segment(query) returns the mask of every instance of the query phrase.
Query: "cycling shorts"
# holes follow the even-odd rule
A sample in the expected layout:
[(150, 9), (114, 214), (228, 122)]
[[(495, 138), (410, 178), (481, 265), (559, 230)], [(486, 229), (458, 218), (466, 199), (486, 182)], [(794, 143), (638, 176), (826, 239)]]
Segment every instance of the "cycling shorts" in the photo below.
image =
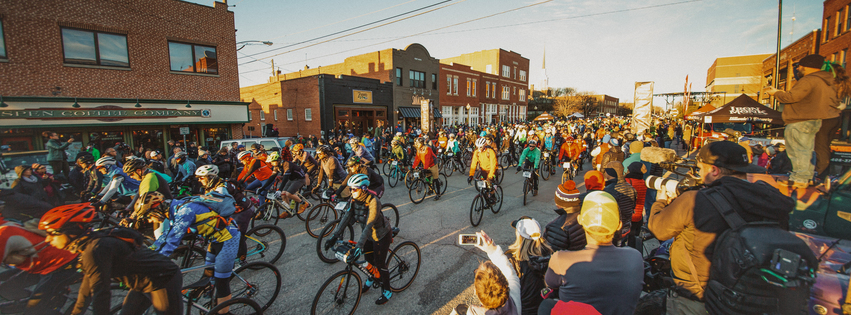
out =
[(286, 184), (283, 189), (285, 191), (290, 193), (291, 194), (296, 194), (305, 184), (305, 179), (300, 179), (296, 180), (290, 179)]
[(230, 225), (227, 228), (233, 237), (221, 243), (211, 242), (207, 250), (205, 261), (205, 265), (210, 266), (214, 266), (215, 272), (214, 274), (215, 278), (224, 279), (229, 278), (232, 274), (235, 261), (238, 252), (240, 240), (240, 234), (236, 226)]

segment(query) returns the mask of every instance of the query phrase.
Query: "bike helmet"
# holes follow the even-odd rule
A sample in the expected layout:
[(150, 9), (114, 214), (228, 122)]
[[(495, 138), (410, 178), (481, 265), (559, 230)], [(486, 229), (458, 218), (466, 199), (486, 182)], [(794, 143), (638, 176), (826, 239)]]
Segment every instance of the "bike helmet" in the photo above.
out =
[(564, 139), (567, 141), (573, 141), (574, 139), (574, 137), (570, 136), (568, 136)]
[(196, 177), (197, 176), (217, 176), (219, 172), (218, 166), (214, 165), (203, 165), (205, 166), (198, 167), (195, 172)]
[(304, 149), (304, 145), (300, 144), (297, 144), (292, 147), (292, 151), (295, 153), (297, 153), (303, 150)]
[(346, 164), (347, 167), (350, 167), (362, 164), (362, 160), (361, 158), (357, 156), (354, 156), (348, 160)]
[(453, 133), (451, 134), (449, 134), (449, 138), (452, 139), (453, 139), (457, 136)]
[(398, 140), (392, 140), (391, 143), (392, 146), (395, 146), (400, 145), (400, 141)]
[(351, 188), (356, 188), (361, 189), (369, 186), (370, 182), (367, 175), (363, 174), (356, 174), (352, 176), (351, 176), (347, 183), (347, 187), (348, 186)]
[(331, 155), (333, 151), (330, 146), (325, 145), (321, 145), (323, 146), (319, 146), (316, 150), (316, 153), (320, 153), (328, 155)]
[(483, 137), (487, 136), (487, 132), (483, 130), (484, 131), (480, 132), (479, 136), (482, 137)]
[(537, 127), (538, 132), (539, 131), (542, 131), (544, 129), (541, 127)]
[(618, 139), (611, 139), (609, 143), (613, 146), (617, 147), (620, 146), (620, 143)]
[(277, 151), (272, 151), (268, 156), (266, 160), (266, 163), (270, 163), (273, 161), (279, 161), (282, 159)]
[(403, 135), (402, 132), (396, 132), (395, 136), (400, 137)]
[(90, 155), (83, 155), (79, 157), (78, 157), (76, 161), (79, 163), (92, 164), (94, 163), (94, 157)]
[(528, 146), (529, 144), (530, 146), (533, 145), (537, 146), (537, 141), (535, 140), (531, 140), (528, 142)]
[(249, 151), (242, 151), (237, 155), (238, 159), (238, 160), (242, 160), (246, 158), (247, 157), (251, 157), (251, 154), (253, 154)]
[(415, 141), (415, 145), (424, 145), (425, 143), (425, 139), (423, 138), (416, 138)]
[(358, 143), (358, 139), (357, 137), (353, 137), (348, 140), (349, 144), (354, 145)]
[(183, 151), (182, 151), (175, 153), (174, 157), (176, 158), (174, 159), (178, 159), (185, 158), (187, 155), (187, 153)]
[(95, 166), (99, 168), (103, 166), (114, 165), (116, 165), (116, 161), (114, 157), (110, 156), (104, 156), (97, 160), (95, 164)]
[(162, 220), (166, 218), (165, 211), (166, 205), (164, 196), (160, 193), (156, 191), (152, 191), (146, 193), (140, 198), (135, 206), (135, 210), (131, 217), (135, 219), (148, 218), (146, 217), (152, 216), (158, 219)]
[(79, 235), (83, 233), (87, 228), (87, 223), (92, 222), (96, 215), (96, 209), (88, 203), (75, 204), (65, 205), (53, 208), (43, 215), (39, 221), (38, 228), (49, 232), (55, 231), (64, 233), (68, 232)]
[(128, 174), (132, 173), (138, 170), (143, 169), (147, 167), (147, 163), (144, 159), (134, 158), (135, 159), (130, 159), (124, 164), (123, 171)]
[(481, 148), (481, 147), (485, 146), (487, 139), (483, 137), (476, 140), (475, 144), (477, 148)]

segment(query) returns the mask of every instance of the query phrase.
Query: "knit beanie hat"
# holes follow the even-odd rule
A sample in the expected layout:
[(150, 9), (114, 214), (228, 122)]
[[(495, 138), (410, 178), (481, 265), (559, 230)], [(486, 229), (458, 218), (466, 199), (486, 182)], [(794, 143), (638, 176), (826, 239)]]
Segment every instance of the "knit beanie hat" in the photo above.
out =
[(564, 209), (569, 213), (578, 211), (581, 207), (581, 203), (579, 199), (580, 192), (576, 189), (575, 181), (571, 180), (566, 180), (563, 184), (559, 185), (555, 191), (555, 198), (554, 196), (555, 203), (558, 207)]
[(646, 173), (646, 167), (643, 163), (639, 162), (635, 161), (637, 162), (633, 162), (627, 167), (628, 173), (637, 173), (642, 174)]
[(594, 170), (592, 170), (585, 173), (584, 177), (584, 181), (586, 190), (602, 190), (604, 187), (604, 180), (603, 176), (601, 172)]

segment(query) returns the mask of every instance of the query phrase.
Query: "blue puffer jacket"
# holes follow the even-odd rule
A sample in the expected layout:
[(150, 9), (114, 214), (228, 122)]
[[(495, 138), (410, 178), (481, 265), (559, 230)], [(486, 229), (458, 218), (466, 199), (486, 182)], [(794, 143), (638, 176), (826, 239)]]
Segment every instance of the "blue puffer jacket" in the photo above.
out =
[(166, 256), (171, 255), (177, 247), (181, 245), (182, 240), (187, 231), (201, 235), (211, 242), (216, 243), (220, 243), (234, 238), (239, 238), (240, 234), (235, 223), (225, 223), (217, 222), (221, 217), (209, 208), (201, 204), (190, 202), (185, 199), (173, 200), (169, 207), (169, 216), (168, 222), (162, 223), (167, 227), (162, 234), (155, 242), (153, 246), (160, 253)]

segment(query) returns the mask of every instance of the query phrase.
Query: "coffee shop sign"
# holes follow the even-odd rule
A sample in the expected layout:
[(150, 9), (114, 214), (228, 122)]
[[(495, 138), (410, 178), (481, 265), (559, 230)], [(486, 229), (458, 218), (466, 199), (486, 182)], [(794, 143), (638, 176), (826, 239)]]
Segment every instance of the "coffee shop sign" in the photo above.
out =
[(142, 118), (184, 117), (198, 117), (207, 118), (211, 117), (211, 109), (185, 110), (157, 109), (134, 110), (122, 109), (91, 109), (81, 110), (59, 109), (28, 109), (26, 110), (0, 110), (0, 119), (57, 119), (80, 118), (92, 118), (97, 119), (102, 118), (119, 119)]

